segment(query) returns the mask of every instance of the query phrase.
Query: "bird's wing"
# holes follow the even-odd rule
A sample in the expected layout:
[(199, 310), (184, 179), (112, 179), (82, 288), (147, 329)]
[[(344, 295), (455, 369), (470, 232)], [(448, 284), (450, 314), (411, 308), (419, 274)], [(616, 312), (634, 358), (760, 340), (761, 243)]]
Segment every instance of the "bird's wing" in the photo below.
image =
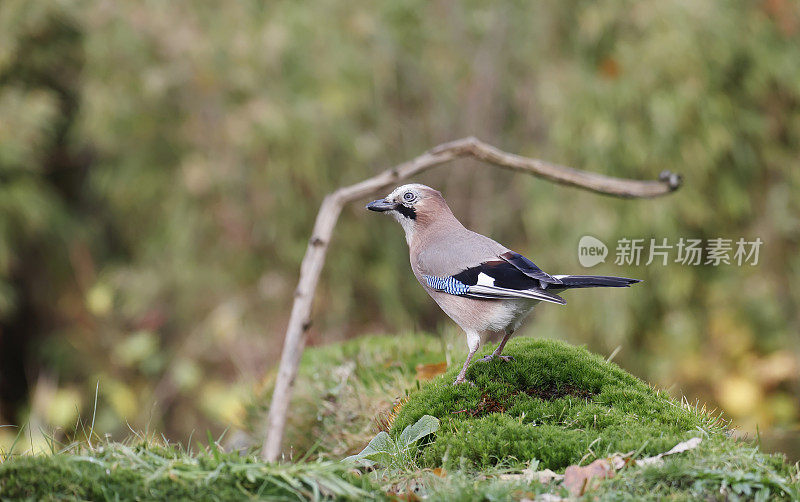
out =
[(428, 232), (420, 236), (421, 244), (417, 247), (416, 252), (412, 251), (412, 266), (416, 265), (421, 273), (437, 277), (451, 276), (472, 267), (477, 266), (487, 261), (500, 259), (499, 255), (508, 251), (504, 246), (487, 237), (468, 230), (462, 227), (443, 231)]
[(561, 284), (560, 280), (544, 272), (528, 259), (487, 237), (460, 227), (450, 229), (443, 233), (434, 233), (424, 236), (419, 251), (412, 253), (412, 267), (432, 289), (456, 295), (492, 299), (525, 298), (565, 304), (565, 300), (545, 289)]
[(503, 259), (494, 259), (466, 269), (449, 276), (422, 275), (428, 286), (432, 289), (459, 296), (488, 299), (502, 299), (521, 298), (538, 300), (561, 304), (566, 304), (565, 300), (557, 295), (544, 290), (546, 286), (542, 288), (542, 279), (527, 274), (511, 263)]
[(522, 255), (512, 251), (508, 251), (499, 255), (500, 258), (528, 277), (539, 280), (543, 289), (549, 284), (563, 284), (560, 279), (552, 276), (543, 271), (531, 261)]

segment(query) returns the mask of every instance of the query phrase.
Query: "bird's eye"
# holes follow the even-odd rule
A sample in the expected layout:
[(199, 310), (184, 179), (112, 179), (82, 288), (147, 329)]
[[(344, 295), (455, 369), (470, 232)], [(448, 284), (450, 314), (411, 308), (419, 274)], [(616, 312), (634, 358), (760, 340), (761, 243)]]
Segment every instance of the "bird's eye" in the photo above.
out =
[(412, 202), (416, 197), (414, 193), (412, 192), (405, 192), (403, 196), (403, 200), (406, 202)]

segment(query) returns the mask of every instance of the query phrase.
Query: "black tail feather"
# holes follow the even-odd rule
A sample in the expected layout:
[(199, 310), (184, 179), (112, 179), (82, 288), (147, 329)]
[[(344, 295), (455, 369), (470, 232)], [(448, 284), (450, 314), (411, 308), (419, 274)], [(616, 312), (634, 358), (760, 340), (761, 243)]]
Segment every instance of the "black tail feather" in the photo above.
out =
[(554, 285), (554, 288), (560, 288), (562, 287), (571, 289), (574, 288), (606, 287), (628, 287), (632, 284), (640, 282), (642, 280), (619, 277), (607, 276), (594, 276), (572, 275), (566, 276), (555, 276), (562, 281), (562, 285)]

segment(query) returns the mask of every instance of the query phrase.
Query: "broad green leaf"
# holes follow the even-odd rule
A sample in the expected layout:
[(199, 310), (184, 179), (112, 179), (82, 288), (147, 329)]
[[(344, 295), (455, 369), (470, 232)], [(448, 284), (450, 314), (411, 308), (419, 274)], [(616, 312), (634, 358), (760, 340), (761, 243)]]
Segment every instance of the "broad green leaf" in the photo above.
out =
[(345, 458), (344, 461), (358, 461), (364, 459), (378, 460), (384, 456), (390, 456), (397, 453), (397, 447), (387, 432), (383, 431), (376, 435), (360, 453)]
[(402, 432), (398, 440), (398, 447), (401, 449), (405, 449), (420, 439), (438, 430), (439, 428), (440, 422), (438, 418), (428, 415), (424, 415), (414, 424), (406, 427)]

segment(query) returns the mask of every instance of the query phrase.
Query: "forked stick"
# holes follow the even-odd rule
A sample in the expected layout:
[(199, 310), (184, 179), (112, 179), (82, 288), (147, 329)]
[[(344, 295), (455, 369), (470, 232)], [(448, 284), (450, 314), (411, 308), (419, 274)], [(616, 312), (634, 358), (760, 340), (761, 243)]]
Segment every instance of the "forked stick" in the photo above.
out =
[(325, 260), (326, 251), (342, 208), (345, 204), (393, 186), (402, 180), (461, 157), (473, 157), (497, 167), (527, 173), (557, 183), (608, 195), (627, 198), (651, 198), (671, 193), (681, 186), (681, 176), (667, 171), (661, 173), (658, 181), (640, 181), (610, 177), (504, 152), (471, 136), (439, 145), (417, 157), (354, 185), (340, 188), (326, 196), (321, 204), (301, 267), (299, 280), (286, 333), (278, 372), (269, 412), (266, 422), (265, 437), (261, 454), (265, 461), (277, 461), (280, 452), (293, 385), (305, 344), (306, 334), (311, 322), (310, 317), (313, 298)]

